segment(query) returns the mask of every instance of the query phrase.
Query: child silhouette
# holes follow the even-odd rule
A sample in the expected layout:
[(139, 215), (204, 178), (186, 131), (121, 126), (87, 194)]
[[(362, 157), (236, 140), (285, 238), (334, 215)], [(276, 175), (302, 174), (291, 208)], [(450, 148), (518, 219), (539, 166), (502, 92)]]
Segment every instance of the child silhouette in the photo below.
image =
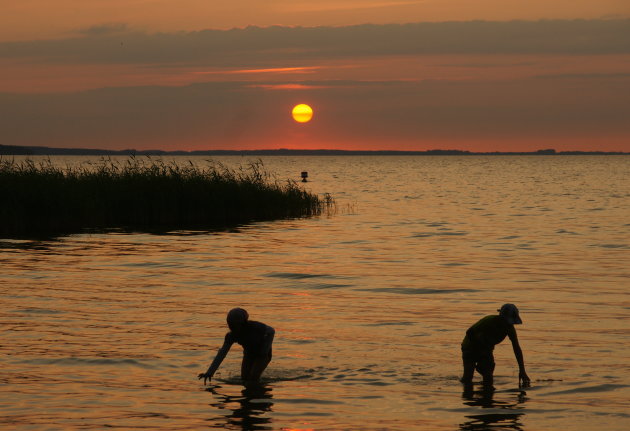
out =
[(204, 380), (204, 384), (211, 379), (234, 343), (240, 344), (243, 348), (243, 358), (241, 368), (241, 377), (244, 383), (258, 381), (261, 375), (268, 365), (272, 357), (272, 344), (275, 333), (273, 328), (260, 322), (254, 321), (250, 321), (247, 311), (241, 308), (235, 308), (230, 310), (227, 316), (227, 323), (230, 330), (225, 337), (223, 345), (219, 350), (215, 358), (205, 373), (199, 373), (198, 378)]
[(514, 325), (522, 323), (517, 307), (513, 304), (505, 304), (498, 310), (500, 315), (490, 315), (481, 319), (468, 329), (461, 345), (464, 372), (460, 382), (471, 385), (475, 369), (482, 375), (484, 385), (493, 386), (493, 373), (495, 366), (493, 354), (494, 347), (508, 336), (512, 344), (513, 350), (519, 366), (519, 385), (529, 386), (530, 380), (525, 371), (524, 361)]

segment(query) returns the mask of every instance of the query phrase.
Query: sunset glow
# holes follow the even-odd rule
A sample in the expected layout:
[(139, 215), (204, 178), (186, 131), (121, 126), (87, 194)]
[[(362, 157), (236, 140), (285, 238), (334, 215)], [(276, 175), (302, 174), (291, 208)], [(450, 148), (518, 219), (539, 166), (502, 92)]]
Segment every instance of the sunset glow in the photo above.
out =
[(436, 431), (535, 430), (628, 431), (630, 395), (628, 261), (630, 243), (630, 0), (35, 0), (5, 0), (0, 11), (0, 281), (2, 323), (0, 421), (14, 429), (208, 429), (308, 431)]
[[(281, 147), (318, 149), (423, 151), (442, 147), (470, 151), (535, 151), (544, 147), (564, 151), (630, 151), (630, 47), (630, 11), (625, 0), (533, 0), (525, 4), (495, 0), (434, 2), (395, 0), (358, 0), (313, 2), (280, 0), (263, 3), (250, 0), (237, 0), (221, 6), (203, 0), (184, 0), (180, 3), (112, 0), (96, 8), (91, 2), (27, 0), (6, 5), (0, 30), (0, 124), (4, 145), (150, 150), (276, 149)], [(289, 121), (287, 111), (306, 100), (319, 109), (315, 124), (311, 108), (295, 108)]]

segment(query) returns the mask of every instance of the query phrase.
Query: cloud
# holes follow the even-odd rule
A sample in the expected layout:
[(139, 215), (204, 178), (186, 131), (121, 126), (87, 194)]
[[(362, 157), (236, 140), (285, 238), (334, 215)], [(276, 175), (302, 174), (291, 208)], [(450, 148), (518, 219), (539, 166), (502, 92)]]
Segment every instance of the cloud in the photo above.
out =
[[(248, 27), (242, 29), (150, 34), (135, 31), (122, 24), (105, 24), (83, 29), (80, 37), (58, 40), (0, 43), (0, 67), (4, 66), (8, 92), (20, 82), (23, 89), (53, 78), (45, 91), (58, 91), (64, 81), (73, 84), (62, 92), (43, 94), (0, 94), (0, 127), (4, 144), (102, 148), (219, 149), (301, 147), (312, 148), (375, 148), (437, 148), (441, 142), (531, 141), (532, 150), (543, 147), (539, 140), (570, 142), (581, 140), (603, 141), (612, 136), (627, 147), (630, 128), (628, 121), (630, 81), (627, 58), (630, 53), (630, 20), (458, 22), (327, 27)], [(288, 112), (296, 103), (309, 103), (317, 110), (314, 122), (297, 129)]]
[(103, 36), (122, 33), (129, 30), (127, 24), (123, 23), (108, 23), (89, 27), (84, 29), (80, 29), (77, 33), (87, 36)]
[(316, 89), (329, 88), (329, 86), (323, 85), (312, 85), (293, 83), (286, 83), (284, 84), (252, 84), (247, 87), (252, 88), (261, 88), (269, 90), (312, 90)]
[(620, 78), (623, 79), (630, 79), (630, 73), (619, 72), (621, 73), (567, 73), (563, 74), (559, 73), (555, 74), (543, 74), (534, 76), (534, 78), (547, 79), (559, 79), (563, 80), (570, 79), (593, 79), (600, 80), (604, 79), (607, 80)]
[(265, 68), (246, 69), (230, 70), (197, 71), (193, 73), (198, 74), (233, 74), (237, 75), (242, 74), (246, 75), (247, 74), (307, 74), (312, 73), (316, 70), (321, 68), (313, 65), (308, 67), (287, 67)]
[(294, 2), (283, 7), (283, 10), (290, 12), (312, 13), (315, 12), (332, 12), (347, 11), (355, 13), (362, 10), (393, 8), (403, 6), (417, 5), (427, 2), (423, 0), (417, 0), (413, 1), (373, 1), (347, 2), (341, 3), (337, 1), (329, 2), (309, 2)]
[(82, 37), (60, 40), (10, 42), (0, 43), (0, 58), (62, 63), (117, 64), (190, 64), (217, 67), (257, 67), (276, 61), (297, 61), (351, 57), (436, 54), (605, 54), (630, 53), (630, 19), (616, 20), (565, 20), (486, 22), (482, 21), (349, 26), (339, 27), (248, 27), (240, 29), (150, 34), (130, 31), (124, 24), (101, 25), (84, 30)]

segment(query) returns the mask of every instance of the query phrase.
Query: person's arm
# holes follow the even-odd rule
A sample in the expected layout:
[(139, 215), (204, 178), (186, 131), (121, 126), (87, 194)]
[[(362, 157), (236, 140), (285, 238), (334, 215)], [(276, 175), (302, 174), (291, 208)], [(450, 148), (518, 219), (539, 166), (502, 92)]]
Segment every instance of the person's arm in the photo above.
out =
[(530, 379), (526, 373), (525, 368), (523, 355), (522, 350), (518, 341), (517, 335), (515, 329), (514, 329), (508, 333), (508, 335), (511, 341), (515, 357), (517, 361), (519, 368), (519, 387), (522, 381), (522, 386), (527, 387), (530, 383)]
[(206, 380), (210, 381), (216, 371), (217, 370), (228, 353), (234, 341), (232, 338), (230, 333), (228, 333), (225, 338), (223, 346), (219, 350), (213, 361), (206, 372), (198, 375), (198, 379), (204, 378), (204, 385), (206, 384)]

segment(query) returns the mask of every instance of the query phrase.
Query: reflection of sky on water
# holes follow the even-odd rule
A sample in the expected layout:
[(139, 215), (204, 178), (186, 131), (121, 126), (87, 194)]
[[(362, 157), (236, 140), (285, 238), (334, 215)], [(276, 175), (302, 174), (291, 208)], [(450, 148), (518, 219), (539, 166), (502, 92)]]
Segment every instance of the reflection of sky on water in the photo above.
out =
[[(227, 410), (230, 412), (223, 416), (226, 422), (225, 428), (233, 429), (240, 426), (244, 430), (268, 430), (273, 429), (271, 426), (271, 418), (264, 414), (270, 411), (273, 404), (272, 400), (272, 388), (263, 384), (259, 385), (251, 385), (243, 389), (240, 395), (230, 395), (223, 393), (224, 389), (219, 385), (209, 387), (207, 391), (213, 394), (214, 401), (210, 405), (220, 411)], [(214, 417), (211, 422), (216, 425)]]
[(492, 413), (469, 415), (465, 416), (468, 420), (460, 424), (460, 431), (467, 431), (502, 430), (515, 430), (520, 431), (524, 430), (521, 420), (524, 414), (522, 404), (528, 400), (526, 392), (523, 390), (514, 391), (508, 400), (495, 400), (495, 390), (489, 389), (474, 390), (472, 386), (466, 386), (462, 394), (463, 404), (472, 407), (479, 407), (483, 409), (493, 409)]
[[(629, 187), (628, 157), (306, 157), (266, 158), (265, 165), (281, 179), (309, 171), (308, 187), (317, 193), (332, 192), (339, 203), (357, 202), (355, 212), (309, 219), (258, 223), (240, 227), (238, 232), (171, 235), (95, 232), (44, 241), (0, 242), (0, 318), (5, 328), (0, 349), (0, 381), (5, 382), (0, 415), (15, 428), (87, 428), (216, 429), (312, 428), (320, 430), (371, 429), (405, 430), (568, 429), (626, 431), (628, 422), (629, 374), (627, 267)], [(504, 301), (518, 304), (524, 323), (517, 331), (533, 386), (527, 389), (527, 404), (515, 391), (519, 373), (509, 341), (496, 346), (495, 393), (490, 397), (477, 393), (462, 398), (460, 344), (466, 329), (485, 314), (492, 314)], [(244, 393), (232, 376), (239, 376), (241, 352), (238, 346), (229, 354), (214, 381), (216, 394), (204, 392), (196, 374), (205, 370), (226, 336), (225, 313), (236, 305), (248, 309), (252, 318), (273, 325), (277, 332), (273, 359), (262, 381), (273, 388), (273, 397)], [(239, 157), (224, 160), (242, 164), (248, 160)]]

